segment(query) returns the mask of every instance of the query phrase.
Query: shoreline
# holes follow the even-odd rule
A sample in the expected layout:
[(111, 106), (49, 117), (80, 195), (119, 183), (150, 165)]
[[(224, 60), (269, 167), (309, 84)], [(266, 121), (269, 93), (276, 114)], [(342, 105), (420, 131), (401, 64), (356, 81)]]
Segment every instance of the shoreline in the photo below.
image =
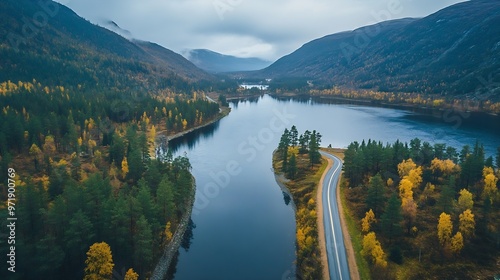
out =
[[(354, 99), (356, 98), (348, 98), (340, 96), (322, 95), (313, 95), (309, 93), (294, 93), (284, 94), (268, 93), (270, 96), (278, 98), (282, 97), (285, 98), (304, 98), (304, 97), (327, 101), (328, 100), (341, 103), (370, 106), (371, 107), (389, 108), (393, 109), (410, 110), (408, 111), (417, 110), (425, 111), (428, 115), (434, 112), (445, 112), (450, 111), (457, 113), (474, 113), (488, 115), (496, 117), (500, 117), (500, 113), (484, 110), (468, 110), (463, 107), (459, 107), (451, 105), (434, 107), (430, 105), (422, 105), (400, 102), (402, 103), (391, 103), (387, 101), (364, 98)], [(466, 100), (460, 100), (465, 102)]]
[(186, 211), (183, 215), (175, 232), (169, 244), (167, 244), (163, 250), (163, 254), (159, 259), (149, 279), (154, 280), (161, 280), (166, 278), (169, 269), (171, 265), (173, 259), (176, 253), (180, 248), (182, 240), (189, 224), (189, 220), (190, 220), (194, 203), (196, 190), (196, 179), (192, 176), (193, 181), (189, 199), (186, 204)]
[(228, 115), (231, 111), (232, 110), (228, 107), (222, 107), (220, 112), (219, 113), (215, 118), (211, 120), (206, 123), (199, 125), (184, 131), (178, 132), (172, 135), (167, 135), (168, 131), (167, 130), (163, 130), (158, 132), (156, 138), (156, 144), (158, 144), (158, 141), (162, 136), (167, 138), (167, 142), (184, 136), (197, 130), (208, 126), (215, 123)]
[[(272, 170), (275, 176), (275, 180), (280, 188), (282, 192), (290, 195), (292, 207), (294, 211), (294, 217), (296, 229), (295, 235), (297, 232), (297, 228), (299, 228), (297, 217), (298, 208), (295, 200), (299, 198), (293, 196), (291, 188), (286, 184), (289, 182), (297, 182), (288, 179), (285, 177), (283, 172), (277, 172), (274, 166), (275, 164), (275, 156), (277, 149), (273, 151), (273, 166)], [(321, 266), (321, 273), (322, 279), (326, 280), (330, 279), (328, 271), (328, 264), (326, 254), (326, 244), (324, 240), (324, 233), (323, 228), (319, 229), (318, 217), (316, 217), (317, 233), (315, 237), (318, 241), (319, 258), (318, 261)], [(314, 188), (311, 192), (311, 198), (317, 199), (318, 188), (320, 183), (326, 172), (322, 171), (321, 176), (318, 176), (317, 181)], [(297, 251), (297, 245), (296, 248), (296, 259), (295, 264), (296, 274), (299, 270), (297, 263), (299, 261)], [(325, 167), (325, 171), (328, 167), (328, 162), (323, 162), (321, 168)], [(318, 202), (316, 201), (315, 209), (318, 210)], [(317, 176), (318, 171), (310, 176)], [(321, 213), (316, 215), (322, 215)], [(295, 238), (295, 239), (297, 243), (297, 239)], [(325, 251), (323, 252), (323, 247)]]
[[(175, 232), (170, 243), (163, 248), (163, 254), (158, 260), (156, 265), (151, 275), (150, 279), (155, 280), (160, 280), (165, 279), (166, 276), (176, 253), (179, 249), (184, 235), (188, 227), (192, 212), (195, 199), (196, 189), (196, 180), (192, 174), (191, 175), (193, 181), (190, 193), (189, 199), (186, 204), (186, 211), (183, 215)], [(229, 107), (223, 107), (219, 115), (212, 120), (204, 124), (192, 128), (188, 130), (171, 135), (165, 135), (167, 131), (158, 132), (156, 139), (156, 146), (160, 137), (166, 137), (168, 144), (168, 141), (184, 136), (197, 130), (215, 123), (228, 115), (231, 110)]]

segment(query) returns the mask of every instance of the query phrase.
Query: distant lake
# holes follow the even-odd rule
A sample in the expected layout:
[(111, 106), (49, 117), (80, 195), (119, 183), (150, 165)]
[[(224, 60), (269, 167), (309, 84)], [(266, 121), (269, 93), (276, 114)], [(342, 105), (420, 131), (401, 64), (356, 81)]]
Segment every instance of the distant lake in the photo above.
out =
[(384, 142), (408, 141), (416, 137), (431, 143), (445, 143), (460, 149), (464, 144), (473, 145), (477, 139), (483, 142), (487, 155), (494, 155), (500, 143), (500, 122), (498, 117), (481, 114), (464, 114), (450, 111), (436, 112), (429, 114), (395, 109), (370, 107), (347, 104), (322, 103), (307, 99), (302, 100), (286, 99), (280, 100), (265, 96), (256, 99), (231, 103), (232, 113), (217, 123), (169, 143), (177, 155), (187, 153), (192, 165), (197, 184), (195, 208), (192, 217), (195, 226), (189, 250), (180, 249), (174, 280), (211, 279), (292, 279), (295, 257), (295, 221), (292, 206), (286, 203), (282, 192), (276, 183), (271, 166), (272, 151), (277, 147), (283, 129), (296, 125), (300, 133), (307, 129), (319, 131), (323, 136), (322, 146), (346, 147), (351, 142), (370, 138)]

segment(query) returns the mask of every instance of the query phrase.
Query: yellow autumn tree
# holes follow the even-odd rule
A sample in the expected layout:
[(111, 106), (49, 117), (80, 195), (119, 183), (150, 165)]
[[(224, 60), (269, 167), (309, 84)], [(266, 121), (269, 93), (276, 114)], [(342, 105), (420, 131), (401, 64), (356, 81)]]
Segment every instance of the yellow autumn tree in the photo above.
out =
[(139, 276), (131, 267), (126, 273), (124, 279), (125, 280), (138, 280)]
[(399, 190), (400, 196), (402, 203), (403, 206), (407, 204), (408, 202), (413, 200), (413, 183), (405, 177), (405, 178), (400, 181)]
[(87, 258), (85, 262), (86, 266), (84, 270), (85, 273), (84, 280), (107, 280), (111, 279), (113, 269), (114, 265), (112, 257), (112, 253), (109, 245), (104, 242), (99, 243), (95, 243), (92, 245), (87, 253)]
[(483, 170), (483, 178), (484, 184), (483, 197), (490, 197), (492, 200), (496, 195), (498, 191), (498, 190), (496, 186), (498, 181), (498, 179), (495, 175), (493, 169), (490, 167), (485, 167)]
[(473, 207), (474, 202), (473, 201), (473, 196), (471, 192), (470, 192), (466, 189), (461, 189), (459, 193), (460, 195), (458, 199), (458, 207), (461, 212), (462, 212), (468, 209), (472, 209)]
[(420, 167), (410, 170), (408, 176), (403, 177), (407, 179), (413, 184), (413, 188), (418, 187), (422, 182), (422, 176), (423, 170), (422, 172), (422, 167)]
[(452, 222), (451, 220), (451, 216), (443, 212), (440, 216), (437, 228), (439, 241), (442, 246), (446, 246), (449, 242), (452, 234), (453, 228)]
[(400, 163), (398, 165), (398, 172), (401, 178), (405, 178), (404, 177), (409, 175), (410, 171), (417, 168), (417, 166), (413, 161), (412, 159), (407, 159), (409, 160), (404, 160)]
[(372, 209), (370, 209), (367, 213), (366, 211), (365, 217), (361, 219), (362, 223), (362, 231), (365, 232), (369, 232), (371, 227), (371, 224), (376, 221), (375, 216), (375, 215)]
[(461, 232), (457, 232), (453, 237), (451, 240), (451, 242), (450, 247), (452, 252), (458, 255), (464, 246), (464, 241)]
[(373, 263), (378, 266), (385, 267), (387, 266), (387, 262), (385, 259), (385, 254), (383, 250), (379, 241), (377, 240), (375, 232), (371, 232), (364, 236), (362, 244), (363, 248), (361, 252), (363, 256), (369, 257), (372, 262)]
[(149, 132), (148, 139), (149, 142), (154, 144), (155, 143), (156, 135), (157, 131), (156, 133), (156, 128), (153, 124)]
[(34, 143), (33, 143), (29, 150), (29, 154), (33, 157), (35, 168), (36, 169), (38, 169), (38, 164), (40, 160), (42, 153), (42, 152), (38, 146)]
[(171, 223), (170, 221), (166, 224), (164, 232), (165, 236), (165, 240), (167, 243), (170, 242), (173, 236), (171, 229)]
[(48, 156), (52, 156), (54, 155), (56, 151), (56, 147), (54, 137), (55, 136), (49, 135), (45, 137), (45, 141), (42, 148), (43, 148), (44, 153), (48, 155)]
[(450, 159), (442, 160), (436, 158), (432, 160), (430, 169), (431, 169), (433, 173), (440, 175), (449, 175), (456, 171), (457, 171), (458, 168), (456, 164), (451, 160)]
[(394, 183), (393, 179), (391, 178), (390, 177), (387, 181), (387, 185), (388, 187), (392, 187)]
[(475, 226), (475, 220), (474, 215), (470, 209), (466, 209), (463, 213), (459, 215), (459, 231), (463, 233), (464, 237), (468, 239), (469, 238), (473, 236), (474, 236)]
[(128, 162), (126, 157), (124, 157), (121, 164), (122, 174), (124, 178), (125, 178), (129, 171), (129, 169)]

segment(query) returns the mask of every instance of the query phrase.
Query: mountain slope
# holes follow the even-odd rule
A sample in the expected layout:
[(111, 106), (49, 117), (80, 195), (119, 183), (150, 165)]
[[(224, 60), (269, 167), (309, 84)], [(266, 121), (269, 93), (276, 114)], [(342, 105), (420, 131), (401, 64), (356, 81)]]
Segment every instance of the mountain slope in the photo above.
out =
[(0, 55), (0, 81), (10, 80), (15, 81), (21, 80), (28, 81), (34, 79), (47, 85), (81, 85), (87, 87), (119, 88), (176, 86), (182, 88), (187, 88), (190, 82), (212, 79), (212, 76), (201, 70), (178, 54), (154, 44), (130, 41), (104, 28), (94, 25), (80, 17), (68, 8), (52, 1), (12, 0), (2, 0), (0, 4)]
[(250, 75), (268, 78), (287, 77), (303, 77), (325, 83), (357, 88), (366, 88), (399, 92), (415, 92), (463, 95), (471, 93), (480, 94), (487, 97), (499, 96), (498, 90), (500, 62), (500, 1), (492, 0), (474, 0), (454, 5), (421, 19), (402, 19), (385, 22), (351, 31), (334, 34), (309, 42), (294, 52), (282, 58), (264, 70), (253, 73)]
[(194, 49), (186, 53), (186, 57), (198, 67), (212, 73), (232, 72), (241, 71), (246, 71), (259, 70), (268, 66), (272, 63), (258, 58), (244, 58), (227, 55), (224, 55), (219, 53), (204, 49)]

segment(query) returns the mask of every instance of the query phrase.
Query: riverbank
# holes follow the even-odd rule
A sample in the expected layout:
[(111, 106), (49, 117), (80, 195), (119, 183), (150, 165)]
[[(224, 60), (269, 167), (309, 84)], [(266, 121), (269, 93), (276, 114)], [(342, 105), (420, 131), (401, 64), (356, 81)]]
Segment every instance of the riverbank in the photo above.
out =
[(189, 198), (186, 204), (186, 209), (173, 236), (171, 241), (165, 247), (163, 251), (164, 252), (162, 256), (159, 260), (153, 272), (151, 277), (148, 279), (155, 280), (161, 280), (165, 279), (169, 268), (174, 257), (176, 253), (179, 249), (184, 235), (188, 227), (192, 212), (195, 197), (196, 187), (196, 182), (194, 177), (192, 177), (193, 182), (190, 192)]
[(167, 141), (169, 141), (182, 137), (199, 129), (203, 128), (212, 124), (220, 120), (230, 114), (231, 109), (228, 107), (222, 107), (221, 110), (217, 116), (211, 120), (206, 122), (206, 123), (196, 126), (187, 130), (179, 132), (172, 134), (168, 134), (168, 131), (166, 130), (161, 131), (157, 133), (156, 139), (156, 143), (158, 144), (162, 137), (166, 137)]
[(352, 98), (341, 96), (322, 94), (300, 93), (291, 93), (281, 94), (269, 93), (269, 95), (275, 98), (312, 98), (320, 102), (326, 102), (330, 101), (336, 104), (351, 104), (396, 109), (415, 111), (440, 117), (445, 113), (449, 114), (451, 112), (464, 114), (477, 113), (496, 117), (500, 116), (498, 108), (494, 109), (482, 108), (482, 102), (473, 100), (465, 100), (459, 99), (453, 100), (453, 103), (442, 101), (442, 99), (437, 99), (435, 104), (432, 102), (424, 104), (414, 101), (402, 102), (404, 101), (391, 102), (387, 100), (382, 100), (373, 98), (363, 97)]
[(321, 255), (320, 249), (318, 225), (317, 221), (318, 217), (317, 206), (317, 200), (318, 184), (327, 166), (327, 161), (322, 159), (321, 164), (317, 164), (312, 169), (307, 155), (297, 155), (297, 177), (292, 180), (286, 178), (281, 171), (282, 162), (274, 150), (273, 157), (273, 168), (275, 175), (276, 181), (282, 190), (285, 189), (284, 193), (289, 193), (295, 206), (296, 222), (296, 254), (297, 258), (296, 273), (298, 279), (328, 279), (328, 273), (324, 274), (324, 266)]

